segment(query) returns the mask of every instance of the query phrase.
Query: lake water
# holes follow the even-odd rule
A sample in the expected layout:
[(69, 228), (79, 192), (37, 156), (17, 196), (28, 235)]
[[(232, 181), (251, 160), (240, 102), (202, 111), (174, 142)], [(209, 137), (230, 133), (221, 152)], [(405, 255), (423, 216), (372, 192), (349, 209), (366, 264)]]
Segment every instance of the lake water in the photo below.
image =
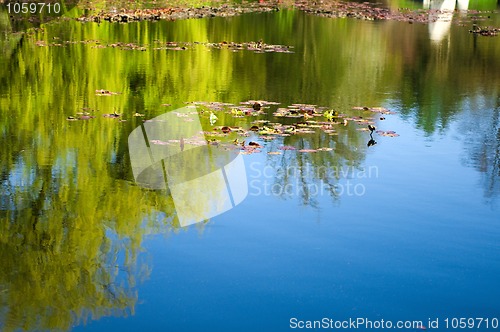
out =
[[(71, 20), (53, 22), (34, 32), (4, 36), (0, 60), (0, 330), (147, 331), (286, 331), (324, 318), (339, 322), (363, 318), (375, 327), (382, 322), (421, 321), (427, 329), (443, 330), (458, 325), (460, 318), (474, 318), (470, 331), (498, 330), (500, 257), (500, 39), (468, 33), (474, 22), (482, 26), (500, 26), (499, 12), (460, 14), (433, 24), (324, 18), (289, 9), (277, 12), (226, 18), (121, 24), (84, 24)], [(172, 185), (171, 178), (193, 179), (192, 171), (204, 165), (197, 155), (184, 158), (182, 166), (167, 167), (169, 190), (148, 188), (137, 179), (134, 163), (149, 159), (147, 152), (167, 145), (184, 153), (191, 142), (172, 139), (166, 134), (193, 124), (201, 124), (213, 151), (225, 151), (243, 141), (263, 146), (230, 156), (240, 163), (225, 170), (223, 178)], [(260, 99), (261, 111), (239, 110), (237, 104)], [(284, 45), (289, 52), (256, 52), (267, 45)], [(220, 192), (232, 195), (227, 212), (218, 205)], [(131, 138), (134, 132), (149, 136), (139, 149)], [(471, 1), (469, 9), (496, 10), (493, 6)], [(235, 52), (222, 42), (250, 43)], [(221, 126), (232, 126), (233, 131), (223, 136)], [(377, 126), (371, 137), (367, 124)], [(154, 122), (166, 114), (178, 116)], [(371, 330), (367, 322), (357, 330)], [(316, 105), (290, 107), (293, 103)], [(255, 124), (259, 131), (246, 131)], [(224, 106), (207, 102), (233, 103)]]

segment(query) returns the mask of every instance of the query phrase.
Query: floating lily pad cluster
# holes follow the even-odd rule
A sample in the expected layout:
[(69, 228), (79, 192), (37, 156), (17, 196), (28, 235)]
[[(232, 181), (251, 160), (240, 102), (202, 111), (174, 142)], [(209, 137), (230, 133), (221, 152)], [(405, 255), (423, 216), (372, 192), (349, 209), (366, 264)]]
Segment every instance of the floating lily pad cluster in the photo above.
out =
[(488, 27), (482, 27), (475, 25), (472, 26), (474, 27), (470, 30), (469, 31), (470, 33), (477, 34), (483, 36), (496, 36), (499, 34), (500, 30), (500, 28)]
[(241, 102), (239, 106), (231, 103), (211, 102), (205, 102), (199, 101), (188, 103), (194, 105), (203, 107), (208, 109), (212, 111), (223, 111), (228, 114), (235, 118), (241, 118), (247, 116), (257, 116), (265, 114), (265, 109), (272, 105), (278, 105), (279, 103), (267, 101), (257, 100), (251, 100), (249, 101)]
[(307, 119), (315, 116), (318, 117), (323, 116), (326, 109), (325, 107), (316, 107), (316, 105), (302, 104), (293, 104), (285, 108), (282, 107), (277, 109), (273, 114), (276, 118), (277, 117), (299, 118), (303, 117)]
[(224, 41), (217, 43), (204, 43), (204, 45), (210, 48), (215, 49), (227, 49), (232, 51), (237, 52), (241, 50), (253, 51), (255, 53), (273, 53), (271, 52), (280, 53), (295, 53), (290, 49), (293, 49), (293, 46), (266, 44), (261, 40), (257, 42), (244, 42), (240, 43), (236, 42), (230, 42)]
[(234, 52), (243, 51), (252, 51), (255, 53), (295, 53), (291, 50), (294, 46), (267, 44), (260, 40), (256, 42), (252, 41), (248, 42), (231, 42), (225, 41), (212, 43), (210, 42), (205, 43), (201, 42), (163, 42), (158, 40), (154, 42), (161, 45), (153, 47), (153, 50), (166, 50), (183, 51), (191, 49), (198, 45), (204, 46), (210, 49), (226, 49)]
[[(277, 121), (275, 122), (269, 119), (258, 119), (251, 122), (251, 126), (247, 128), (218, 124), (213, 127), (213, 131), (205, 131), (205, 136), (216, 140), (229, 135), (236, 135), (242, 139), (236, 138), (232, 143), (241, 147), (242, 153), (248, 154), (261, 152), (261, 146), (245, 144), (245, 138), (257, 134), (259, 139), (265, 142), (274, 140), (278, 137), (285, 137), (295, 135), (303, 135), (314, 134), (320, 131), (330, 136), (338, 135), (337, 126), (345, 127), (351, 124), (355, 125), (357, 130), (370, 131), (370, 137), (373, 141), (372, 135), (375, 130), (374, 121), (375, 116), (394, 114), (394, 112), (382, 107), (353, 107), (353, 110), (363, 111), (360, 115), (348, 115), (329, 108), (310, 104), (292, 104), (286, 107), (275, 107), (280, 103), (261, 100), (249, 100), (236, 105), (230, 103), (197, 101), (190, 103), (201, 108), (201, 113), (216, 117), (217, 112), (229, 114), (234, 118), (249, 117), (272, 114)], [(278, 147), (279, 151), (269, 151), (268, 154), (282, 154), (282, 151), (291, 150), (302, 153), (324, 152), (333, 151), (332, 147), (327, 146), (314, 149), (297, 149), (291, 146)], [(379, 131), (374, 132), (380, 136), (393, 137), (400, 136), (393, 131)], [(279, 118), (297, 118), (295, 123), (279, 122)], [(377, 144), (374, 140), (372, 145)]]
[[(91, 44), (91, 48), (97, 49), (112, 48), (129, 51), (146, 51), (150, 50), (159, 51), (163, 50), (172, 51), (184, 51), (192, 49), (198, 45), (200, 46), (204, 46), (209, 49), (223, 49), (235, 52), (242, 51), (251, 51), (255, 53), (294, 53), (292, 50), (294, 46), (283, 45), (267, 44), (260, 40), (256, 42), (252, 41), (248, 42), (231, 42), (225, 41), (213, 43), (207, 42), (176, 42), (170, 41), (166, 42), (155, 40), (153, 45), (146, 44), (142, 45), (130, 42), (126, 43), (125, 42), (105, 43), (99, 40), (77, 41), (59, 41), (51, 43), (41, 40), (37, 40), (34, 45), (41, 47), (63, 47), (74, 44)], [(53, 37), (58, 39), (58, 37)]]
[[(263, 142), (272, 141), (279, 137), (297, 136), (321, 133), (330, 136), (339, 135), (339, 128), (354, 126), (356, 130), (371, 132), (368, 147), (376, 144), (373, 138), (374, 133), (380, 136), (391, 137), (399, 136), (395, 131), (376, 130), (374, 117), (393, 114), (395, 113), (383, 107), (354, 106), (351, 110), (360, 111), (355, 114), (345, 114), (333, 109), (310, 104), (296, 103), (281, 108), (279, 102), (260, 100), (250, 100), (241, 102), (237, 105), (232, 103), (197, 101), (185, 103), (198, 107), (190, 112), (171, 112), (186, 122), (194, 121), (198, 117), (205, 117), (211, 125), (211, 130), (204, 131), (197, 137), (184, 139), (180, 141), (170, 141), (152, 140), (151, 144), (161, 145), (178, 144), (182, 147), (187, 144), (195, 145), (206, 144), (214, 145), (227, 149), (239, 149), (244, 154), (260, 153), (265, 146), (258, 142), (248, 140), (253, 137), (258, 138)], [(289, 150), (301, 153), (330, 152), (334, 148), (330, 146), (321, 146), (317, 148), (307, 148), (297, 149), (292, 146), (282, 145), (275, 151), (267, 151), (272, 155), (277, 155)], [(84, 111), (68, 117), (67, 121), (88, 120), (95, 118), (96, 110), (85, 108)], [(221, 122), (219, 118), (226, 119), (228, 114), (233, 118), (252, 118), (250, 125), (238, 126)], [(95, 91), (97, 96), (111, 96), (121, 94), (105, 89), (99, 89)], [(102, 117), (126, 121), (122, 114), (114, 113), (103, 114)], [(143, 117), (146, 115), (136, 112), (128, 116)], [(157, 121), (153, 119), (144, 119), (145, 122)], [(171, 106), (168, 104), (162, 104), (159, 106)], [(227, 115), (221, 117), (221, 112)]]
[[(239, 15), (252, 12), (265, 12), (274, 11), (279, 9), (277, 1), (267, 1), (262, 3), (252, 2), (245, 2), (233, 5), (227, 3), (217, 7), (204, 6), (200, 7), (172, 8), (152, 8), (129, 10), (123, 10), (119, 12), (100, 12), (96, 14), (77, 18), (77, 20), (84, 22), (98, 22), (105, 21), (121, 23), (126, 23), (140, 21), (175, 20), (218, 16), (223, 17), (227, 17)], [(94, 11), (97, 9), (89, 6), (88, 11)]]

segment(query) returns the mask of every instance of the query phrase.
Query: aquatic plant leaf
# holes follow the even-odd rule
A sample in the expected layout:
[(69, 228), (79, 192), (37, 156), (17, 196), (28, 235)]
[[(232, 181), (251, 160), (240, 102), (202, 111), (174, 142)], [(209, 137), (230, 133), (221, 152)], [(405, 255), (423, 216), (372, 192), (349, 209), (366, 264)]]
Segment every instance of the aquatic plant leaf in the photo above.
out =
[(104, 114), (103, 117), (108, 118), (118, 118), (122, 115), (120, 114), (115, 113), (112, 113), (108, 114)]
[(248, 146), (256, 148), (262, 148), (262, 147), (259, 143), (252, 141), (251, 140), (248, 144)]
[(243, 154), (248, 154), (259, 153), (262, 151), (259, 148), (251, 146), (243, 146), (240, 153)]
[(299, 128), (295, 130), (295, 133), (298, 134), (311, 134), (316, 133), (314, 132), (316, 131), (305, 128), (303, 129), (304, 128)]
[(401, 136), (398, 134), (394, 131), (387, 131), (377, 130), (376, 133), (382, 136), (389, 137), (396, 137)]
[(105, 89), (99, 89), (95, 91), (96, 95), (101, 96), (109, 96), (121, 94), (117, 92), (113, 92)]
[(210, 112), (209, 120), (211, 125), (215, 124), (216, 120), (217, 122), (218, 117), (212, 112)]

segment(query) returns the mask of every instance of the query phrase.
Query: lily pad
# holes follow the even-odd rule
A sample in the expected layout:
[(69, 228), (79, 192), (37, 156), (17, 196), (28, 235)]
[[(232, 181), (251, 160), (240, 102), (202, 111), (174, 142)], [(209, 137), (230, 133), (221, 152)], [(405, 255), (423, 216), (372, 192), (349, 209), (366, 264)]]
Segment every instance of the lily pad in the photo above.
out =
[(376, 133), (382, 136), (391, 137), (396, 137), (401, 136), (398, 134), (394, 131), (387, 131), (377, 130)]
[(280, 150), (296, 150), (296, 148), (292, 146), (281, 146), (277, 148)]
[(246, 145), (248, 146), (243, 146), (241, 149), (241, 154), (247, 154), (245, 155), (256, 153), (260, 153), (261, 151), (258, 147), (254, 146), (252, 146)]
[(300, 128), (298, 129), (296, 129), (295, 132), (297, 134), (312, 134), (316, 132), (313, 130), (308, 129), (304, 128), (305, 129)]
[(108, 96), (117, 95), (121, 93), (114, 92), (104, 89), (99, 89), (95, 91), (96, 95), (101, 96)]
[(103, 117), (110, 118), (117, 118), (121, 117), (121, 114), (113, 113), (109, 113), (111, 114), (104, 114)]

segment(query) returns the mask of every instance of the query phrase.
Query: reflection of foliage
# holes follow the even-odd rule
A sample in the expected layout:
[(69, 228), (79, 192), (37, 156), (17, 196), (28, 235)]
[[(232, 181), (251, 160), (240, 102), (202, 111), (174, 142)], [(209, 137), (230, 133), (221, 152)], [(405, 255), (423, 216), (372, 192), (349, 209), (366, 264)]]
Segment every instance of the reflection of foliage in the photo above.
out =
[[(495, 98), (498, 94), (497, 88), (500, 84), (500, 78), (497, 74), (500, 70), (500, 45), (495, 40), (486, 38), (479, 39), (467, 33), (466, 28), (450, 30), (449, 42), (434, 44), (425, 39), (406, 38), (416, 28), (408, 25), (402, 25), (400, 33), (396, 34), (391, 42), (396, 52), (393, 56), (398, 64), (397, 73), (401, 78), (399, 85), (395, 87), (401, 96), (399, 100), (402, 105), (402, 110), (405, 114), (413, 116), (420, 127), (429, 134), (433, 132), (439, 127), (446, 128), (454, 115), (460, 111), (460, 101), (471, 91)], [(498, 25), (500, 17), (496, 14), (496, 22), (491, 25)]]
[(21, 226), (2, 229), (2, 233), (11, 235), (8, 243), (2, 241), (0, 259), (2, 263), (2, 269), (0, 273), (0, 282), (3, 294), (0, 294), (3, 309), (0, 313), (1, 321), (4, 322), (3, 330), (7, 331), (22, 327), (28, 330), (66, 330), (81, 320), (133, 310), (137, 296), (133, 290), (134, 285), (121, 282), (114, 260), (116, 253), (112, 241), (102, 236), (92, 239), (85, 231), (68, 228), (45, 227), (46, 230), (27, 231)]
[[(0, 293), (2, 330), (14, 330), (18, 328), (29, 330), (65, 330), (83, 320), (114, 314), (132, 313), (137, 297), (135, 290), (135, 277), (147, 277), (147, 267), (138, 263), (137, 257), (144, 234), (158, 229), (161, 223), (156, 220), (156, 211), (171, 212), (171, 203), (157, 194), (146, 194), (139, 188), (116, 178), (125, 179), (130, 172), (124, 156), (126, 145), (120, 138), (119, 123), (104, 120), (99, 124), (81, 123), (69, 123), (61, 113), (64, 103), (55, 92), (64, 90), (61, 85), (53, 85), (49, 83), (54, 73), (23, 86), (19, 80), (36, 75), (35, 62), (28, 65), (25, 72), (18, 72), (21, 62), (9, 62), (17, 72), (9, 79), (2, 75), (2, 85), (0, 133), (2, 142), (0, 146), (0, 247)], [(49, 68), (52, 61), (46, 59)]]
[(474, 167), (482, 174), (482, 186), (483, 184), (486, 199), (491, 200), (495, 198), (500, 192), (500, 105), (488, 105), (487, 108), (482, 107), (476, 103), (471, 102), (470, 106), (474, 109), (479, 108), (480, 112), (472, 110), (463, 118), (465, 119), (461, 124), (461, 131), (465, 136), (465, 148), (467, 152), (467, 159), (465, 159), (465, 163)]
[[(279, 140), (271, 142), (271, 149), (276, 150), (276, 147), (281, 145), (297, 147), (297, 150), (285, 151), (279, 156), (269, 156), (268, 163), (271, 167), (277, 170), (274, 183), (280, 190), (280, 196), (287, 197), (286, 187), (293, 188), (293, 195), (299, 194), (302, 204), (316, 206), (316, 198), (322, 194), (328, 194), (335, 200), (339, 199), (338, 185), (342, 185), (343, 178), (360, 165), (365, 153), (365, 142), (353, 124), (350, 128), (339, 127), (338, 135), (330, 136), (320, 132), (308, 136), (300, 135), (285, 137), (283, 141)], [(318, 147), (331, 148), (333, 151), (320, 151), (313, 153), (296, 152), (301, 149), (313, 149)]]
[[(107, 163), (106, 159), (94, 159), (87, 153), (103, 153), (107, 146), (80, 145), (74, 141), (79, 137), (60, 139), (39, 139), (25, 132), (21, 140), (8, 145), (7, 149), (2, 148), (2, 176), (0, 202), (0, 261), (2, 265), (0, 272), (0, 297), (2, 305), (0, 320), (3, 324), (2, 330), (14, 330), (20, 327), (27, 330), (66, 330), (80, 321), (112, 314), (124, 314), (132, 312), (137, 298), (134, 290), (136, 277), (146, 278), (147, 267), (138, 264), (137, 257), (144, 232), (156, 223), (152, 214), (142, 226), (141, 221), (151, 208), (146, 207), (153, 202), (137, 188), (122, 182), (115, 182), (106, 172)], [(64, 140), (75, 147), (71, 150), (60, 145)], [(43, 148), (44, 144), (55, 147), (53, 151)], [(13, 133), (6, 131), (6, 137), (12, 137)], [(160, 205), (155, 206), (159, 209), (168, 210)], [(19, 151), (16, 155), (8, 150)], [(37, 129), (32, 128), (31, 132), (37, 133)], [(10, 159), (9, 154), (17, 157)]]

